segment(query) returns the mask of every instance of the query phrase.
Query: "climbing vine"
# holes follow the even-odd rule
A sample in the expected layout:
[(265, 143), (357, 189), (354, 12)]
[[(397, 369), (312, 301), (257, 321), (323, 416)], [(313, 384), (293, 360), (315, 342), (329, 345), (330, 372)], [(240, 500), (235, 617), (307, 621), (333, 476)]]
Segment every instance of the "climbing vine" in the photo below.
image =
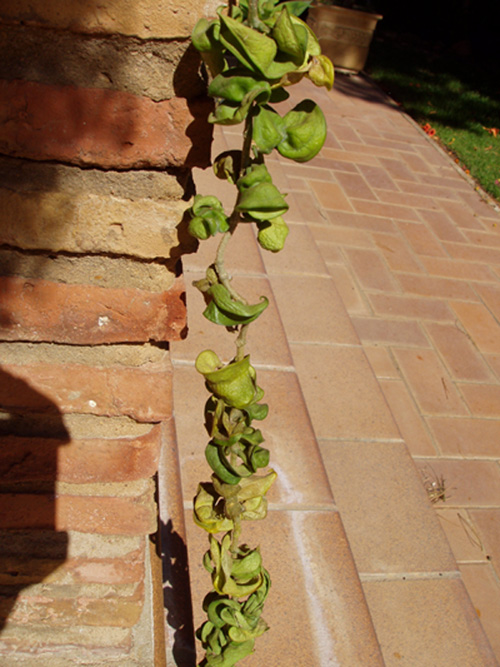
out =
[(216, 255), (204, 278), (195, 283), (206, 301), (205, 318), (235, 334), (235, 357), (225, 364), (213, 350), (203, 350), (196, 359), (196, 368), (203, 376), (210, 395), (205, 406), (205, 423), (209, 439), (204, 453), (213, 473), (209, 483), (200, 483), (194, 502), (194, 521), (209, 533), (209, 548), (203, 559), (204, 566), (211, 576), (213, 588), (202, 603), (208, 618), (197, 632), (206, 653), (201, 665), (209, 667), (231, 667), (254, 651), (255, 640), (269, 628), (261, 615), (271, 582), (259, 550), (240, 542), (243, 522), (265, 518), (267, 511), (266, 495), (277, 475), (269, 466), (270, 451), (263, 447), (264, 437), (254, 423), (266, 419), (268, 409), (245, 347), (248, 327), (269, 306), (267, 297), (252, 305), (235, 290), (225, 267), (226, 248), (238, 224), (256, 224), (258, 242), (265, 251), (278, 252), (283, 248), (289, 230), (283, 217), (288, 209), (286, 198), (273, 183), (263, 158), (274, 150), (295, 162), (307, 162), (318, 153), (326, 138), (326, 122), (322, 111), (314, 101), (306, 99), (282, 116), (272, 106), (290, 97), (286, 88), (307, 76), (316, 86), (333, 86), (333, 64), (321, 52), (319, 42), (307, 24), (297, 17), (308, 7), (309, 1), (295, 0), (278, 4), (276, 0), (229, 0), (229, 5), (219, 8), (215, 20), (201, 19), (194, 28), (192, 42), (202, 55), (210, 81), (207, 93), (215, 99), (215, 108), (209, 119), (212, 123), (226, 125), (242, 124), (242, 149), (221, 153), (214, 161), (214, 174), (236, 186), (234, 209), (228, 214), (214, 195), (196, 195), (190, 211), (189, 232), (200, 241), (219, 234), (221, 238)]

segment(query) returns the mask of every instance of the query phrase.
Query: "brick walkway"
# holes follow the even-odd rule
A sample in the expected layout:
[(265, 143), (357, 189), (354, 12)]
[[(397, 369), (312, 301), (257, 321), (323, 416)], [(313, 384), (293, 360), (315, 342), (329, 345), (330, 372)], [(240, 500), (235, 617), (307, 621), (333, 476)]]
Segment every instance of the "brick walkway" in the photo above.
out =
[[(270, 517), (261, 525), (246, 527), (249, 543), (262, 538), (262, 553), (274, 580), (265, 616), (271, 627), (245, 664), (287, 667), (405, 665), (417, 667), (475, 667), (498, 664), (493, 653), (500, 657), (500, 213), (483, 201), (446, 155), (365, 78), (339, 78), (331, 94), (301, 83), (295, 98), (316, 97), (328, 117), (329, 135), (321, 156), (304, 166), (274, 158), (268, 162), (276, 184), (288, 194), (290, 235), (283, 254), (261, 253), (249, 228), (238, 229), (228, 261), (236, 280), (245, 275), (245, 294), (251, 299), (266, 293), (272, 304), (249, 335), (251, 355), (272, 412), (262, 428), (280, 479), (272, 491)], [(201, 317), (202, 297), (192, 288), (188, 289), (189, 337), (173, 346), (176, 418), (188, 529), (188, 545), (196, 624), (200, 623), (199, 603), (210, 582), (199, 561), (207, 538), (192, 526), (189, 508), (198, 480), (210, 476), (203, 455), (205, 437), (200, 416), (206, 393), (192, 362), (200, 350), (210, 346), (229, 359), (233, 352), (227, 335)], [(211, 240), (184, 261), (188, 285), (212, 259), (215, 245)], [(206, 172), (197, 173), (199, 193), (217, 193), (230, 207), (232, 192)], [(213, 154), (237, 145), (233, 127), (217, 133)], [(439, 492), (444, 477), (445, 499), (431, 505), (424, 487)]]

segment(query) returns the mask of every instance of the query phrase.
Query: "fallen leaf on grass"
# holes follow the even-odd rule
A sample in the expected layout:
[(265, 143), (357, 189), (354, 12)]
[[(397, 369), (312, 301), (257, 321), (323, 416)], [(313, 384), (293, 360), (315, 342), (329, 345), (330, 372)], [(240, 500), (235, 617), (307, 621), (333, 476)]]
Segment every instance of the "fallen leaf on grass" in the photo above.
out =
[(489, 128), (483, 126), (483, 130), (484, 129), (494, 137), (496, 138), (500, 132), (500, 129), (495, 127)]

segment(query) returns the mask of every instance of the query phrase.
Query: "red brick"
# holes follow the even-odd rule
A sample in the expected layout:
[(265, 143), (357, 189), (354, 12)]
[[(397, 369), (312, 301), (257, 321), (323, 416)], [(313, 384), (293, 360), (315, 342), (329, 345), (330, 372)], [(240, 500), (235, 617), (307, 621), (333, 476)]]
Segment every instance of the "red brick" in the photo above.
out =
[(474, 416), (486, 417), (491, 418), (496, 418), (500, 417), (500, 385), (484, 384), (476, 384), (468, 383), (458, 385), (470, 409)]
[(368, 297), (376, 314), (398, 316), (415, 319), (443, 321), (454, 321), (454, 315), (446, 302), (435, 299), (403, 296), (384, 294), (370, 294)]
[(17, 340), (40, 341), (76, 344), (91, 344), (179, 340), (186, 327), (185, 296), (182, 281), (178, 282), (173, 289), (159, 293), (136, 289), (115, 289), (89, 285), (67, 284), (57, 283), (45, 280), (28, 279), (13, 277), (0, 277), (0, 294), (2, 313), (0, 320), (0, 338), (4, 340)]
[(400, 161), (395, 159), (380, 158), (380, 162), (390, 175), (394, 179), (398, 180), (402, 180), (415, 181), (416, 179), (412, 172), (408, 169), (407, 165)]
[(207, 119), (211, 106), (207, 101), (192, 101), (176, 98), (159, 102), (125, 92), (94, 88), (78, 88), (70, 86), (51, 86), (33, 82), (15, 80), (0, 82), (0, 146), (3, 152), (9, 155), (39, 160), (55, 160), (83, 166), (90, 165), (106, 168), (134, 168), (180, 166), (195, 166), (206, 167), (210, 161), (211, 132)]
[(54, 364), (42, 363), (25, 365), (15, 364), (5, 364), (0, 375), (0, 405), (5, 409), (21, 409), (41, 413), (79, 413), (112, 416), (127, 415), (141, 422), (153, 422), (171, 418), (172, 411), (171, 384), (171, 369), (170, 362), (162, 364), (148, 364), (139, 368), (101, 367), (95, 368), (77, 364)]
[(451, 259), (431, 257), (421, 257), (420, 259), (430, 274), (445, 277), (455, 278), (463, 280), (490, 282), (495, 282), (496, 278), (490, 268), (484, 264), (461, 261), (457, 259), (451, 260)]
[(380, 188), (386, 190), (398, 191), (398, 187), (393, 181), (385, 170), (379, 167), (360, 164), (358, 167), (372, 188)]
[(5, 482), (50, 481), (55, 480), (74, 483), (123, 482), (152, 477), (157, 471), (160, 446), (160, 426), (154, 426), (148, 434), (135, 438), (71, 440), (68, 444), (65, 440), (4, 436), (0, 453), (0, 478)]
[(0, 530), (33, 530), (42, 529), (58, 531), (72, 530), (82, 532), (115, 535), (141, 535), (154, 533), (156, 529), (156, 507), (152, 498), (112, 497), (93, 497), (83, 496), (28, 494), (0, 494)]
[(451, 305), (461, 323), (482, 354), (496, 354), (500, 353), (500, 347), (499, 324), (488, 309), (481, 303), (469, 303), (453, 302)]
[(336, 177), (348, 197), (356, 197), (369, 200), (375, 200), (376, 196), (363, 178), (363, 177), (358, 174), (352, 174), (337, 172)]
[(407, 243), (398, 235), (373, 233), (373, 239), (382, 252), (390, 268), (396, 271), (401, 271), (415, 273), (422, 272), (422, 267), (418, 264), (416, 259), (408, 247)]

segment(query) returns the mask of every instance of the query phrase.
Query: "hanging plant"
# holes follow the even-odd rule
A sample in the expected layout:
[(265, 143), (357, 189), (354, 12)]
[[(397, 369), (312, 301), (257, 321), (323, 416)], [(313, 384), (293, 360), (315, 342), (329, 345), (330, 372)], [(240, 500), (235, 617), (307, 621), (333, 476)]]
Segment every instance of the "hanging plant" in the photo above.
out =
[(269, 629), (261, 615), (271, 582), (259, 550), (240, 542), (243, 521), (264, 519), (267, 512), (266, 494), (278, 475), (268, 467), (270, 458), (261, 431), (253, 425), (267, 416), (268, 406), (261, 402), (265, 393), (257, 384), (256, 372), (245, 349), (248, 326), (268, 308), (267, 297), (251, 305), (234, 289), (224, 263), (226, 248), (238, 224), (256, 224), (258, 242), (265, 251), (278, 252), (283, 248), (289, 230), (283, 217), (288, 209), (286, 198), (273, 183), (263, 158), (275, 149), (284, 157), (300, 163), (310, 160), (319, 152), (326, 138), (326, 122), (322, 111), (313, 100), (304, 100), (282, 117), (272, 106), (290, 97), (286, 88), (306, 77), (318, 86), (333, 87), (333, 64), (321, 52), (318, 40), (307, 24), (297, 17), (310, 3), (299, 0), (277, 4), (275, 0), (241, 0), (218, 9), (215, 20), (201, 19), (194, 28), (191, 41), (201, 53), (210, 78), (209, 93), (215, 100), (215, 108), (209, 119), (212, 123), (224, 125), (242, 124), (242, 150), (224, 152), (214, 160), (214, 174), (236, 186), (236, 199), (234, 209), (227, 214), (217, 197), (196, 195), (190, 210), (189, 232), (199, 240), (221, 235), (217, 252), (203, 279), (195, 282), (207, 304), (203, 314), (210, 321), (237, 333), (235, 357), (225, 364), (213, 350), (204, 350), (197, 357), (195, 367), (204, 378), (209, 397), (205, 406), (205, 423), (209, 438), (204, 454), (213, 474), (209, 483), (200, 483), (194, 502), (194, 521), (209, 534), (209, 548), (202, 561), (212, 578), (212, 588), (202, 603), (208, 618), (197, 632), (206, 653), (201, 664), (210, 667), (231, 667), (254, 651), (255, 639)]

